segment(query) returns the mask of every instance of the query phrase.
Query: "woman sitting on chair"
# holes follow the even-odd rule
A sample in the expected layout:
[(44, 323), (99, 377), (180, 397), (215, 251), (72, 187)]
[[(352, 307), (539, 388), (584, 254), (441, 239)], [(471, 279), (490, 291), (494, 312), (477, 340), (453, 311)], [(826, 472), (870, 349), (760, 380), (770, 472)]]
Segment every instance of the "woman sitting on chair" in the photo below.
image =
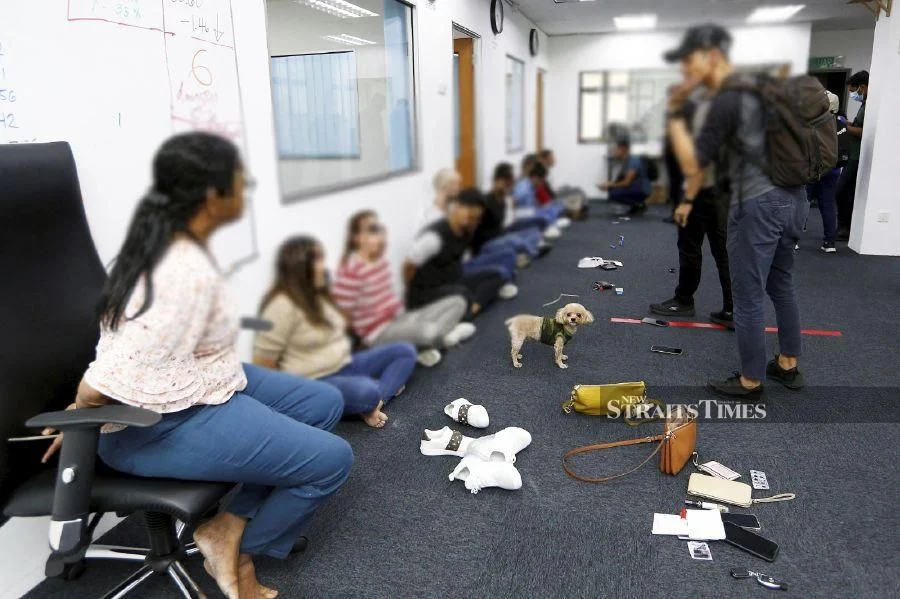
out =
[[(329, 385), (240, 363), (234, 348), (240, 320), (226, 294), (225, 282), (207, 249), (207, 240), (218, 228), (241, 217), (247, 183), (236, 146), (224, 139), (204, 132), (175, 135), (160, 147), (153, 162), (153, 186), (139, 204), (108, 280), (101, 308), (101, 332), (96, 358), (85, 374), (72, 407), (84, 408), (117, 402), (162, 413), (162, 421), (148, 428), (130, 427), (101, 435), (98, 453), (102, 460), (118, 471), (146, 477), (244, 483), (226, 510), (196, 529), (193, 537), (206, 560), (205, 567), (228, 599), (251, 597), (273, 599), (279, 593), (257, 582), (251, 555), (286, 558), (312, 512), (346, 480), (354, 458), (347, 442), (329, 432), (342, 416), (343, 404), (339, 392)], [(62, 444), (58, 438), (45, 455), (45, 462)]]
[(345, 414), (359, 414), (369, 427), (382, 428), (388, 420), (382, 409), (384, 405), (402, 392), (416, 364), (416, 350), (410, 343), (391, 343), (353, 354), (351, 340), (347, 332), (348, 320), (335, 303), (328, 289), (328, 279), (323, 249), (317, 241), (309, 237), (299, 236), (287, 240), (280, 248), (277, 259), (275, 284), (262, 301), (262, 318), (273, 322), (273, 329), (257, 334), (254, 360), (256, 364), (315, 379), (320, 379), (337, 387), (343, 395)]

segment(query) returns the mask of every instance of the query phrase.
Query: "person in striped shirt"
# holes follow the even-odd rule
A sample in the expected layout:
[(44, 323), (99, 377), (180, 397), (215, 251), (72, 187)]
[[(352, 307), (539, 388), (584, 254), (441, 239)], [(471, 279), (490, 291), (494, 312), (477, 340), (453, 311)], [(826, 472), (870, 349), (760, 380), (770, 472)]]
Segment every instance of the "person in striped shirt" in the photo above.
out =
[(454, 346), (474, 334), (475, 325), (462, 321), (467, 312), (467, 300), (459, 294), (442, 298), (413, 311), (406, 312), (394, 286), (390, 264), (385, 257), (386, 239), (385, 229), (373, 211), (365, 210), (353, 215), (348, 223), (345, 252), (332, 287), (332, 294), (336, 302), (349, 317), (351, 329), (364, 345), (373, 346), (406, 341), (420, 348), (419, 362), (427, 366), (433, 366), (442, 358), (439, 349)]

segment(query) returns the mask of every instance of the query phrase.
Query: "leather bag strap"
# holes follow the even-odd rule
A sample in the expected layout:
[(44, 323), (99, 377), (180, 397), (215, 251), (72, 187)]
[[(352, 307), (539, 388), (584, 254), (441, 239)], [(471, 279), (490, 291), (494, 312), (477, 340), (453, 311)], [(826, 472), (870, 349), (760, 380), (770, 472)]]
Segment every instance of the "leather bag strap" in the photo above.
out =
[[(667, 439), (668, 435), (663, 434), (654, 436), (615, 442), (603, 443), (585, 446), (568, 451), (563, 457), (563, 466), (566, 473), (571, 477), (582, 482), (591, 483), (600, 483), (615, 479), (633, 473), (642, 467), (656, 455), (659, 453)], [(659, 441), (655, 450), (645, 459), (635, 467), (630, 470), (620, 474), (599, 478), (593, 478), (583, 477), (577, 474), (569, 467), (568, 460), (575, 455), (622, 446), (627, 446), (655, 442)]]

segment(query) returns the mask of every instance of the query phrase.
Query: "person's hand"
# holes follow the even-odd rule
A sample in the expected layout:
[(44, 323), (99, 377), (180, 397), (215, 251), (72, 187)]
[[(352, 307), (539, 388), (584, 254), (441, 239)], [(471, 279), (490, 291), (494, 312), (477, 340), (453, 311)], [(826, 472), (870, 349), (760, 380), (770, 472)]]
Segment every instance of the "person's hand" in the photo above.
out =
[(837, 118), (838, 122), (845, 126), (848, 124), (848, 121), (846, 117), (842, 116), (838, 116)]
[(692, 210), (693, 204), (691, 203), (680, 203), (673, 213), (673, 218), (676, 224), (681, 227), (685, 227), (689, 216)]
[(700, 85), (700, 79), (690, 79), (683, 82), (683, 83), (673, 88), (667, 99), (667, 108), (669, 112), (676, 112), (681, 110), (693, 91)]
[(610, 183), (608, 182), (598, 183), (597, 186), (598, 188), (603, 191), (608, 191), (610, 188)]
[[(58, 450), (61, 446), (63, 441), (63, 435), (61, 432), (58, 437), (56, 437), (46, 451), (41, 460), (42, 463), (47, 463)], [(48, 436), (56, 433), (56, 430), (48, 427), (41, 431), (41, 435)], [(76, 402), (74, 402), (65, 408), (68, 410), (72, 410), (77, 408)]]

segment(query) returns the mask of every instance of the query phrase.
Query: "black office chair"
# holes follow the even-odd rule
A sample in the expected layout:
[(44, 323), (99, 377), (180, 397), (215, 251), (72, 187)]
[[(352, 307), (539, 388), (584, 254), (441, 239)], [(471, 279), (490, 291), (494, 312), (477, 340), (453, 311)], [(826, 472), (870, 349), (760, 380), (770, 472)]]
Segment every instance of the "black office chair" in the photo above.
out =
[[(1, 524), (11, 517), (52, 516), (49, 536), (52, 553), (46, 565), (47, 577), (78, 578), (87, 559), (96, 558), (141, 562), (141, 569), (106, 594), (105, 598), (120, 598), (154, 574), (167, 574), (186, 598), (203, 596), (179, 561), (198, 550), (183, 538), (190, 525), (215, 509), (234, 484), (139, 478), (112, 471), (96, 459), (99, 431), (104, 422), (145, 427), (160, 421), (157, 413), (122, 405), (111, 405), (95, 409), (63, 411), (74, 399), (79, 380), (93, 357), (98, 335), (96, 308), (106, 275), (92, 240), (85, 215), (73, 156), (66, 142), (40, 144), (0, 145), (0, 317), (3, 335), (0, 351), (0, 487)], [(149, 549), (91, 545), (92, 533), (104, 512), (123, 516), (142, 513), (149, 537)], [(39, 459), (49, 442), (6, 442), (9, 437), (32, 435), (47, 426), (66, 432), (57, 467), (42, 467)]]

